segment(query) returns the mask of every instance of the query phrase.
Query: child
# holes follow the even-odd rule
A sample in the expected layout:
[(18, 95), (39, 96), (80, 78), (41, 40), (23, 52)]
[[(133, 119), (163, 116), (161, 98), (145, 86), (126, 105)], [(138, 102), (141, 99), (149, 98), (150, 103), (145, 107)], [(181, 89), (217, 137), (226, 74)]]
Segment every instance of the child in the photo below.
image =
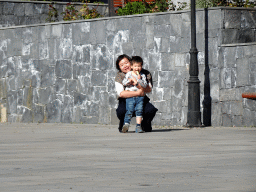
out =
[[(146, 88), (147, 86), (147, 82), (145, 74), (142, 74), (141, 72), (143, 64), (143, 61), (141, 57), (137, 56), (133, 56), (131, 60), (131, 65), (132, 71), (128, 72), (125, 77), (122, 83), (125, 87), (125, 90), (133, 91), (137, 91), (138, 89), (138, 85), (142, 86), (140, 87)], [(129, 129), (131, 119), (134, 111), (135, 111), (136, 117), (136, 123), (137, 123), (135, 132), (138, 133), (142, 133), (144, 132), (141, 127), (143, 108), (143, 103), (144, 97), (132, 97), (130, 98), (126, 98), (126, 112), (124, 120), (124, 124), (122, 130), (123, 133), (127, 132)]]

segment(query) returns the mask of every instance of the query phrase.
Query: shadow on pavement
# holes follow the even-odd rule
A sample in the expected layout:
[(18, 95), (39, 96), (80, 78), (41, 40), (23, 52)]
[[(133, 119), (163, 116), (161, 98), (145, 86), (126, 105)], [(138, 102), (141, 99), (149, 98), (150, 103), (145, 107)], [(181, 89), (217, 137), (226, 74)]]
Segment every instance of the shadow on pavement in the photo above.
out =
[(188, 129), (153, 129), (152, 132), (164, 132), (177, 131), (189, 130), (191, 129), (186, 128)]
[[(154, 129), (150, 132), (145, 132), (145, 133), (160, 132), (166, 132), (175, 131), (179, 131), (190, 130), (190, 128), (181, 128), (179, 129)], [(135, 133), (135, 131), (129, 131), (126, 133)]]

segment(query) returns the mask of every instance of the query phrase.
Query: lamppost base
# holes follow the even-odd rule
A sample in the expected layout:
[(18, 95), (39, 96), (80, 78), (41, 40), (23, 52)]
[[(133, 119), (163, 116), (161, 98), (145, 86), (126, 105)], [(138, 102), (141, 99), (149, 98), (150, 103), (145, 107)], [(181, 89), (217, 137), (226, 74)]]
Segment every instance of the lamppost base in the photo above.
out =
[(190, 127), (200, 127), (202, 126), (201, 121), (201, 112), (199, 111), (189, 111), (187, 114), (188, 117), (187, 122), (187, 126)]

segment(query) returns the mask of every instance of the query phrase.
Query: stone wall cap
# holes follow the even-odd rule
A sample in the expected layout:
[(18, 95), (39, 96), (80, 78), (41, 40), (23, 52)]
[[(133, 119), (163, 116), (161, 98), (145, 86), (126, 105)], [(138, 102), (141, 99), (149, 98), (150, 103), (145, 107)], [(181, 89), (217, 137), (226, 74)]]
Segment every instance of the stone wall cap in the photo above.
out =
[(222, 44), (219, 46), (224, 47), (230, 47), (243, 46), (247, 46), (256, 45), (256, 42), (251, 42), (249, 43), (240, 43), (226, 44)]
[[(176, 11), (164, 12), (153, 13), (143, 14), (129, 15), (123, 16), (105, 17), (93, 19), (76, 20), (74, 21), (64, 21), (49, 23), (44, 23), (29, 25), (24, 25), (16, 26), (4, 27), (0, 28), (0, 30), (9, 29), (21, 28), (28, 27), (44, 26), (49, 25), (55, 25), (62, 24), (73, 23), (90, 22), (102, 20), (117, 19), (127, 18), (140, 17), (150, 16), (159, 15), (176, 14), (180, 14), (186, 12), (190, 12), (190, 10), (184, 10), (180, 11)], [(0, 1), (4, 1), (2, 0), (0, 0)], [(203, 12), (203, 9), (202, 10)]]
[(252, 8), (242, 7), (232, 7), (226, 6), (228, 7), (222, 6), (219, 7), (212, 7), (207, 9), (210, 10), (214, 10), (218, 9), (225, 10), (223, 9), (228, 10), (254, 10), (255, 12), (256, 8)]

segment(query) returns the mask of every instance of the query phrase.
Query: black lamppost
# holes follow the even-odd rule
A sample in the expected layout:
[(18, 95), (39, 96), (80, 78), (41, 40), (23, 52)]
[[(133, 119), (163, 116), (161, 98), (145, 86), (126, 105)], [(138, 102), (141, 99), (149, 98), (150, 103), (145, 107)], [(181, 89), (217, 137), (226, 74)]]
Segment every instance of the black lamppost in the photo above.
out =
[(211, 126), (211, 102), (210, 87), (210, 78), (209, 76), (210, 72), (208, 60), (209, 60), (208, 57), (208, 8), (205, 8), (205, 60), (204, 83), (204, 98), (202, 103), (203, 105), (203, 125), (206, 126)]
[(114, 16), (115, 16), (114, 4), (114, 0), (108, 0), (109, 10), (109, 17)]
[(191, 0), (191, 39), (190, 60), (189, 75), (188, 86), (188, 107), (187, 122), (187, 126), (192, 127), (196, 127), (201, 126), (201, 121), (200, 102), (200, 82), (198, 78), (198, 61), (197, 57), (198, 51), (196, 47), (196, 29), (195, 8), (195, 0)]

